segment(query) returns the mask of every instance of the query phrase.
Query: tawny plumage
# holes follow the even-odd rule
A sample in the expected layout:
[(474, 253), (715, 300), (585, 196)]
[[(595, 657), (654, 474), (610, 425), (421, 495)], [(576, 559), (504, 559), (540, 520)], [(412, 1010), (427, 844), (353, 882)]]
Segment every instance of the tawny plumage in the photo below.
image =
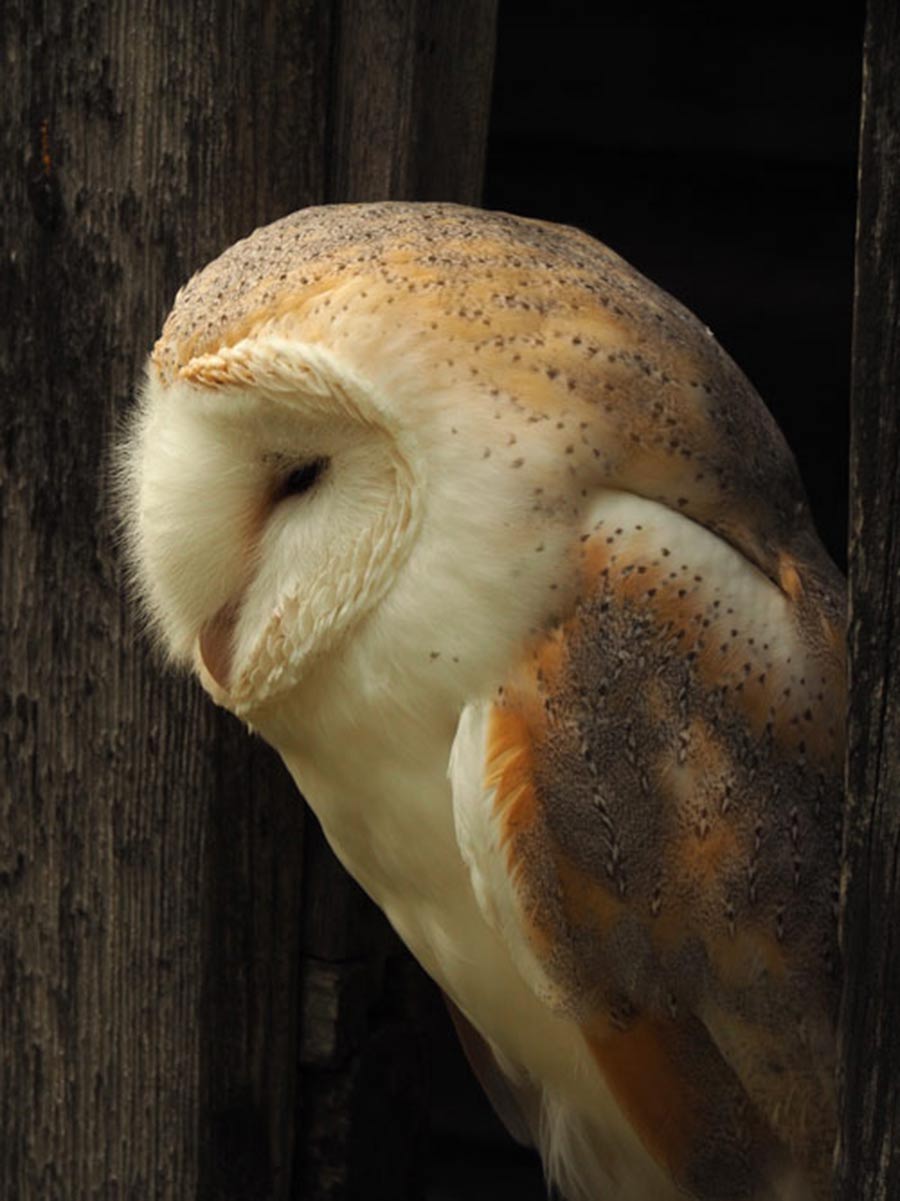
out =
[(278, 748), (338, 853), (450, 998), (468, 1055), (509, 1126), (541, 1147), (547, 1170), (569, 1200), (825, 1201), (835, 1127), (833, 1069), (837, 968), (835, 903), (840, 831), (844, 673), (842, 581), (817, 541), (791, 453), (752, 387), (695, 317), (603, 246), (574, 229), (447, 205), (379, 204), (308, 209), (258, 231), (205, 268), (181, 291), (152, 357), (142, 401), (122, 457), (123, 496), (138, 587), (168, 651), (195, 669), (214, 699), (239, 713)]

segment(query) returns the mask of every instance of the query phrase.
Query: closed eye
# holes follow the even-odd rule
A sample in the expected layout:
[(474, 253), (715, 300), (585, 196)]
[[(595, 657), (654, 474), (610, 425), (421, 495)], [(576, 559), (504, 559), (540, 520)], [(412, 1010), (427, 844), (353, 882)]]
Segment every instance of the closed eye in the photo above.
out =
[(290, 471), (284, 478), (278, 491), (278, 499), (300, 495), (310, 491), (322, 477), (331, 461), (325, 457), (320, 457), (303, 464)]

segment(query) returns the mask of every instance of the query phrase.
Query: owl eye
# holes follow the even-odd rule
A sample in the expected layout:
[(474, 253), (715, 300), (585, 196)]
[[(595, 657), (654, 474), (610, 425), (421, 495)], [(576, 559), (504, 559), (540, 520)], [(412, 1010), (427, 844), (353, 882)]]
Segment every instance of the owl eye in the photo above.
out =
[(311, 490), (322, 476), (329, 465), (329, 458), (320, 457), (303, 464), (293, 469), (284, 479), (279, 490), (279, 498), (301, 495)]

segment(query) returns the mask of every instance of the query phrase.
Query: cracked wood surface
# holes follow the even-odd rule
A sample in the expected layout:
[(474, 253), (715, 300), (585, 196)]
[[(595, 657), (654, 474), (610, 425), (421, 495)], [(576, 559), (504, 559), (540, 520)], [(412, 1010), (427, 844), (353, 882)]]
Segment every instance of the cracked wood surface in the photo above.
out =
[(846, 983), (842, 1011), (842, 1063), (839, 1079), (843, 1112), (837, 1195), (846, 1201), (883, 1201), (900, 1195), (900, 947), (900, 453), (900, 41), (900, 12), (890, 0), (870, 0), (865, 41), (858, 219), (851, 428), (850, 609), (851, 696), (848, 723), (847, 795), (842, 936)]

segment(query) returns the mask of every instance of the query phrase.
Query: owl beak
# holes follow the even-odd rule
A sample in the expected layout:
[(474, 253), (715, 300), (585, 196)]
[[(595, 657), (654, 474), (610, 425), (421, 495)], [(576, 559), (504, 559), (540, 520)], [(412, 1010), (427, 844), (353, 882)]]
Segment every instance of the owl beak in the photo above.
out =
[(237, 607), (233, 604), (228, 604), (203, 626), (197, 640), (195, 657), (201, 684), (217, 704), (230, 707), (228, 690), (232, 667), (233, 636), (237, 617)]

